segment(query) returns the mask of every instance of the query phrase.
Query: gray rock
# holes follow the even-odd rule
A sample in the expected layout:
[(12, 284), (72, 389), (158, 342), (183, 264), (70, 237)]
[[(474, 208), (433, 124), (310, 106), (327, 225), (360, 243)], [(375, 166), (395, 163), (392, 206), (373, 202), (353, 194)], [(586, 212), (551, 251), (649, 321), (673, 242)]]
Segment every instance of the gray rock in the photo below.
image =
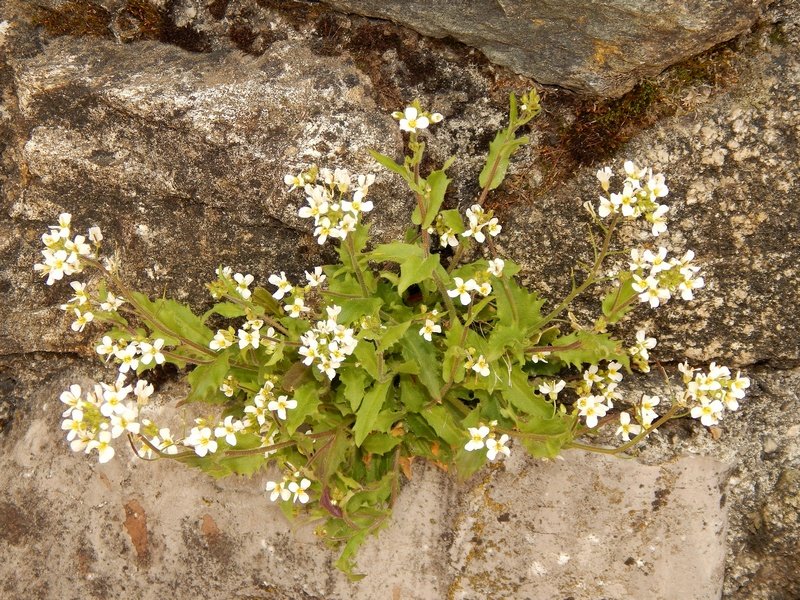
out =
[[(20, 301), (4, 305), (4, 323), (26, 323), (26, 312), (53, 325), (60, 319), (44, 307), (58, 295), (48, 290), (33, 303), (23, 307), (24, 290), (35, 283), (26, 264), (36, 260), (39, 233), (62, 211), (71, 212), (77, 229), (99, 224), (119, 250), (126, 278), (154, 294), (166, 289), (175, 297), (204, 300), (203, 286), (220, 263), (256, 274), (263, 286), (271, 270), (281, 268), (296, 277), (322, 259), (322, 250), (310, 234), (312, 229), (296, 213), (303, 195), (288, 195), (282, 176), (316, 163), (331, 167), (345, 166), (359, 173), (375, 170), (366, 148), (389, 151), (399, 143), (399, 132), (392, 118), (373, 109), (369, 81), (350, 63), (313, 55), (305, 48), (289, 43), (276, 46), (259, 60), (234, 51), (193, 55), (172, 46), (149, 42), (123, 46), (104, 41), (91, 42), (63, 37), (50, 43), (43, 53), (13, 61), (20, 119), (14, 150), (25, 175), (17, 192), (5, 198), (12, 221), (4, 223), (5, 257), (21, 267), (10, 274)], [(9, 328), (0, 339), (1, 352), (66, 349), (53, 335), (23, 341), (24, 327)], [(411, 199), (386, 201), (373, 228), (379, 237), (396, 237)], [(379, 197), (396, 198), (396, 182), (386, 178), (376, 188)]]
[[(0, 391), (7, 428), (0, 438), (0, 515), (4, 522), (2, 551), (31, 566), (24, 581), (5, 576), (7, 594), (46, 598), (66, 586), (85, 597), (129, 594), (141, 584), (154, 594), (177, 589), (222, 596), (321, 597), (372, 597), (368, 587), (351, 588), (332, 571), (328, 554), (278, 520), (266, 525), (239, 519), (264, 507), (259, 482), (230, 480), (218, 485), (191, 471), (147, 465), (96, 468), (68, 452), (59, 437), (57, 394), (67, 383), (105, 376), (71, 353), (91, 354), (90, 338), (67, 335), (68, 326), (57, 307), (64, 299), (63, 287), (49, 290), (33, 273), (42, 229), (62, 210), (73, 211), (77, 223), (100, 224), (120, 248), (130, 283), (153, 294), (168, 293), (201, 308), (207, 297), (202, 286), (220, 261), (255, 273), (261, 282), (278, 267), (297, 273), (324, 256), (295, 213), (296, 201), (281, 193), (284, 170), (305, 164), (304, 149), (320, 151), (319, 161), (365, 170), (371, 166), (361, 149), (373, 146), (398, 154), (402, 140), (387, 113), (415, 95), (447, 115), (431, 144), (438, 160), (458, 152), (463, 183), (447, 202), (464, 207), (472, 200), (483, 148), (501, 122), (506, 86), (529, 83), (384, 23), (378, 58), (369, 47), (325, 45), (301, 25), (266, 43), (268, 24), (258, 23), (257, 59), (230, 51), (207, 20), (195, 24), (208, 33), (212, 52), (194, 55), (153, 41), (126, 46), (90, 39), (15, 37), (13, 48), (0, 43), (2, 219), (0, 241), (4, 302), (0, 311)], [(734, 465), (727, 492), (716, 499), (729, 514), (724, 598), (767, 600), (800, 595), (796, 564), (800, 526), (796, 523), (797, 471), (800, 466), (799, 373), (787, 369), (800, 361), (797, 182), (800, 66), (797, 3), (777, 4), (771, 17), (782, 25), (755, 35), (740, 48), (726, 89), (691, 88), (674, 116), (637, 135), (612, 160), (617, 167), (628, 157), (663, 168), (670, 181), (673, 223), (665, 243), (675, 251), (693, 247), (702, 262), (709, 285), (693, 304), (672, 303), (668, 310), (636, 314), (661, 341), (653, 356), (667, 362), (689, 356), (695, 362), (719, 361), (742, 366), (755, 381), (748, 400), (712, 434), (693, 422), (675, 423), (649, 442), (638, 458), (654, 466), (691, 453), (708, 457), (708, 481), (722, 481), (719, 464)], [(472, 514), (472, 500), (500, 500), (524, 513), (531, 494), (509, 495), (517, 479), (543, 467), (509, 463), (509, 471), (489, 471), (458, 492), (444, 475), (426, 469), (407, 487), (396, 527), (365, 550), (365, 569), (373, 562), (384, 586), (404, 596), (418, 592), (377, 558), (387, 544), (399, 545), (409, 531), (422, 531), (402, 559), (425, 576), (425, 592), (440, 598), (454, 582), (466, 593), (487, 577), (474, 560), (473, 523), (484, 524), (487, 539), (502, 540), (508, 527), (485, 507)], [(523, 265), (526, 281), (552, 299), (561, 296), (574, 260), (588, 257), (586, 243), (571, 234), (586, 225), (581, 201), (596, 199), (595, 164), (574, 170), (551, 193), (528, 204), (526, 197), (547, 166), (538, 155), (546, 131), (534, 125), (534, 144), (514, 163), (509, 184), (492, 199), (505, 228), (497, 243)], [(409, 205), (396, 180), (386, 176), (377, 191), (387, 211), (375, 228), (388, 239), (398, 230)], [(142, 559), (123, 524), (132, 498), (147, 512), (152, 554)], [(493, 559), (504, 569), (518, 559), (525, 586), (535, 581), (529, 553), (506, 557), (498, 552)], [(161, 481), (184, 482), (193, 491), (182, 511), (172, 513), (176, 490)], [(628, 383), (631, 393), (666, 393), (655, 377)], [(168, 373), (159, 387), (166, 405), (182, 395)], [(341, 17), (331, 22), (358, 38), (364, 22)], [(571, 109), (549, 93), (548, 116), (569, 117)], [(243, 20), (248, 4), (232, 2), (224, 14)], [(321, 579), (302, 582), (297, 565), (309, 565)], [(228, 550), (241, 537), (243, 564)], [(542, 481), (559, 481), (558, 462)], [(8, 574), (24, 567), (3, 556)], [(47, 561), (55, 545), (63, 562)], [(569, 480), (564, 493), (584, 489)], [(597, 305), (591, 296), (577, 314)], [(765, 440), (774, 440), (778, 448), (766, 453)], [(179, 565), (161, 579), (165, 565)], [(451, 549), (445, 564), (434, 562)]]
[(608, 0), (603, 2), (542, 2), (537, 0), (423, 1), (392, 0), (324, 0), (338, 9), (392, 20), (434, 37), (450, 36), (479, 49), (495, 63), (507, 66), (544, 84), (555, 85), (587, 94), (609, 96), (618, 96), (631, 89), (638, 79), (658, 73), (666, 67), (747, 31), (754, 23), (766, 1), (659, 1)]

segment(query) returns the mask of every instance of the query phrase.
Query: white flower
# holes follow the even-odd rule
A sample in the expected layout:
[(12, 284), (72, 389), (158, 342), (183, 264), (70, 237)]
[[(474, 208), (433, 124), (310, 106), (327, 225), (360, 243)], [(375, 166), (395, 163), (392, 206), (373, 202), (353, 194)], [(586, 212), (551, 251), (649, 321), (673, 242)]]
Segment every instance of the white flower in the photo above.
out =
[(607, 166), (597, 171), (596, 176), (599, 181), (601, 186), (604, 191), (608, 192), (610, 185), (610, 178), (612, 177), (613, 173), (612, 169)]
[(270, 499), (273, 503), (279, 498), (284, 501), (288, 501), (291, 497), (291, 492), (286, 485), (285, 481), (278, 482), (272, 481), (268, 481), (266, 484), (266, 491), (271, 492)]
[(460, 277), (454, 277), (453, 280), (456, 288), (446, 291), (451, 298), (459, 297), (461, 304), (467, 306), (471, 301), (470, 287), (475, 284), (475, 281), (471, 279), (466, 282)]
[(138, 417), (138, 410), (131, 407), (125, 407), (123, 411), (119, 414), (111, 414), (110, 419), (112, 427), (111, 434), (114, 439), (118, 437), (127, 431), (136, 434), (140, 432), (140, 423), (137, 421)]
[(146, 380), (138, 380), (133, 390), (133, 392), (137, 400), (137, 404), (142, 405), (146, 405), (155, 388)]
[(110, 431), (101, 431), (96, 438), (88, 442), (86, 446), (86, 453), (96, 448), (98, 451), (100, 463), (107, 463), (113, 458), (115, 453), (114, 449), (110, 444), (112, 436)]
[(101, 302), (100, 306), (101, 310), (108, 312), (115, 312), (118, 308), (124, 304), (124, 300), (116, 296), (109, 291), (106, 296), (106, 301)]
[(260, 332), (257, 330), (252, 330), (238, 329), (238, 344), (240, 349), (244, 349), (251, 345), (254, 350), (258, 348), (260, 344)]
[(286, 409), (293, 409), (297, 407), (297, 401), (293, 399), (290, 400), (287, 395), (281, 395), (275, 400), (270, 401), (267, 407), (269, 411), (277, 412), (278, 418), (286, 421), (287, 417)]
[(159, 338), (154, 341), (152, 345), (143, 341), (139, 347), (141, 354), (140, 362), (145, 365), (149, 365), (153, 360), (157, 364), (163, 364), (165, 361), (165, 356), (160, 352), (164, 344), (164, 339)]
[(163, 428), (158, 431), (159, 435), (151, 440), (151, 443), (164, 453), (172, 455), (178, 453), (178, 449), (172, 437), (171, 431), (167, 428)]
[(288, 486), (289, 491), (294, 494), (293, 502), (299, 502), (303, 504), (307, 503), (309, 501), (309, 497), (306, 491), (311, 486), (311, 481), (304, 477), (299, 484), (295, 481), (290, 482)]
[(213, 439), (211, 430), (208, 426), (203, 428), (195, 427), (191, 431), (189, 437), (185, 439), (183, 443), (188, 446), (194, 447), (194, 451), (198, 456), (203, 457), (210, 453), (216, 452), (219, 444)]
[(419, 330), (419, 334), (428, 341), (432, 341), (432, 333), (441, 333), (442, 330), (440, 325), (436, 324), (432, 319), (426, 319), (425, 325)]
[(483, 355), (480, 355), (475, 361), (471, 368), (474, 371), (484, 377), (488, 377), (490, 375), (490, 371), (488, 363)]
[(658, 416), (654, 409), (660, 402), (660, 398), (657, 396), (653, 396), (643, 395), (640, 407), (640, 416), (643, 424), (648, 427)]
[(714, 400), (709, 402), (707, 398), (704, 398), (702, 404), (691, 409), (691, 417), (697, 419), (699, 418), (704, 426), (709, 427), (717, 424), (721, 418), (723, 407), (722, 403), (718, 400)]
[(487, 457), (490, 461), (494, 461), (498, 454), (501, 454), (506, 456), (510, 456), (510, 448), (504, 444), (508, 443), (509, 437), (507, 434), (503, 434), (499, 440), (492, 437), (487, 440), (486, 439)]
[(110, 336), (104, 336), (101, 342), (95, 349), (96, 353), (102, 356), (108, 356), (109, 359), (113, 353), (114, 354), (117, 348)]
[(309, 286), (312, 287), (317, 287), (321, 285), (326, 279), (326, 275), (322, 272), (322, 267), (314, 267), (313, 273), (309, 273), (308, 271), (305, 271), (305, 275)]
[(284, 306), (284, 310), (288, 313), (291, 318), (297, 318), (304, 312), (308, 312), (311, 310), (305, 306), (303, 298), (295, 298), (293, 302)]
[(429, 125), (429, 119), (423, 115), (419, 115), (418, 110), (414, 107), (407, 107), (403, 113), (403, 117), (399, 121), (399, 125), (401, 130), (409, 132), (415, 132), (419, 129), (426, 129)]
[(620, 425), (616, 431), (616, 435), (620, 435), (625, 442), (630, 441), (630, 435), (632, 434), (635, 436), (641, 433), (642, 427), (637, 424), (631, 423), (631, 416), (626, 412), (622, 412), (620, 415)]
[(236, 433), (244, 429), (244, 423), (240, 420), (233, 421), (233, 415), (228, 415), (222, 423), (221, 423), (215, 428), (214, 435), (218, 438), (224, 437), (227, 443), (231, 446), (235, 446), (237, 442)]
[(77, 436), (86, 426), (83, 422), (83, 411), (76, 408), (70, 410), (70, 418), (63, 420), (61, 426), (62, 430), (68, 431), (66, 439), (69, 441), (73, 441)]
[(468, 430), (470, 437), (470, 441), (465, 446), (465, 450), (470, 451), (477, 450), (483, 448), (485, 444), (484, 440), (490, 432), (489, 426), (482, 425), (478, 428), (469, 427)]
[(70, 414), (74, 408), (80, 407), (82, 391), (80, 386), (76, 384), (72, 384), (67, 391), (62, 392), (60, 396), (60, 401), (68, 406), (62, 415), (64, 417)]
[(234, 341), (234, 337), (232, 329), (227, 330), (218, 330), (211, 342), (209, 344), (210, 349), (215, 350), (219, 350), (227, 348), (233, 345)]
[(593, 396), (581, 397), (578, 402), (579, 411), (579, 415), (585, 417), (587, 427), (592, 428), (596, 427), (598, 423), (598, 418), (606, 416), (607, 409), (604, 396)]
[(556, 383), (555, 381), (549, 381), (542, 384), (538, 388), (540, 393), (544, 395), (549, 397), (552, 401), (556, 400), (557, 396), (564, 388), (566, 384), (565, 380), (560, 380)]
[(280, 300), (287, 294), (291, 294), (294, 288), (288, 280), (284, 272), (281, 272), (280, 275), (272, 274), (268, 279), (269, 283), (277, 287), (277, 290), (272, 294), (273, 298)]
[(237, 283), (236, 291), (240, 294), (242, 298), (247, 299), (251, 297), (251, 292), (248, 288), (250, 284), (254, 281), (254, 277), (249, 274), (244, 275), (240, 273), (235, 273), (233, 278)]
[(71, 328), (74, 331), (78, 332), (82, 332), (87, 324), (93, 320), (94, 316), (92, 312), (88, 311), (82, 313), (78, 308), (74, 308), (73, 310), (76, 316), (76, 320), (72, 323)]
[(503, 260), (499, 258), (494, 259), (489, 261), (487, 269), (488, 273), (498, 278), (502, 276), (503, 269), (505, 264)]

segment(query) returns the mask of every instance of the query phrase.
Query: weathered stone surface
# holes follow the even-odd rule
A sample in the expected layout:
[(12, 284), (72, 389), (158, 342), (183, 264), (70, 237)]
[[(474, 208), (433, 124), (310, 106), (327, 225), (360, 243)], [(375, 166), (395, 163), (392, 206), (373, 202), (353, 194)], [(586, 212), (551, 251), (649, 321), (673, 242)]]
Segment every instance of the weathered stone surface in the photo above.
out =
[[(203, 286), (219, 263), (258, 273), (279, 267), (297, 276), (314, 261), (320, 261), (321, 251), (305, 222), (295, 215), (302, 197), (287, 195), (282, 175), (315, 163), (343, 167), (342, 158), (347, 153), (347, 166), (362, 173), (374, 168), (365, 150), (369, 147), (388, 149), (399, 142), (399, 133), (390, 117), (374, 111), (366, 78), (353, 65), (315, 56), (302, 47), (287, 44), (258, 60), (228, 52), (196, 56), (171, 46), (149, 42), (126, 46), (60, 37), (39, 54), (14, 64), (21, 127), (17, 140), (17, 157), (25, 172), (23, 189), (7, 198), (9, 215), (16, 221), (3, 224), (6, 264), (35, 260), (40, 232), (61, 211), (72, 212), (77, 228), (98, 224), (121, 250), (124, 274), (153, 293), (162, 288), (178, 298), (203, 299)], [(22, 306), (26, 288), (32, 283), (27, 267), (11, 275), (20, 302), (4, 305), (5, 323), (25, 323), (26, 313), (44, 317), (42, 304)], [(23, 329), (9, 328), (0, 339), (1, 351), (64, 349), (55, 333), (22, 342)], [(401, 200), (386, 202), (374, 229), (379, 236), (396, 236), (408, 205)], [(384, 195), (393, 189), (384, 183)]]
[(668, 66), (734, 37), (750, 28), (767, 2), (737, 1), (650, 1), (610, 0), (602, 2), (543, 2), (535, 0), (482, 0), (478, 1), (424, 0), (413, 2), (405, 0), (324, 0), (338, 9), (391, 20), (411, 27), (427, 35), (438, 37), (451, 36), (482, 51), (495, 63), (507, 66), (544, 84), (560, 86), (584, 93), (616, 97), (631, 89), (638, 78), (656, 74)]
[[(669, 186), (669, 233), (654, 240), (646, 228), (629, 229), (623, 234), (624, 245), (663, 246), (676, 255), (694, 249), (708, 286), (691, 303), (673, 298), (662, 311), (639, 306), (634, 319), (649, 331), (658, 332), (660, 360), (722, 361), (736, 366), (766, 361), (778, 365), (796, 365), (800, 359), (800, 272), (797, 259), (800, 242), (798, 179), (800, 120), (797, 99), (800, 94), (800, 55), (794, 42), (772, 42), (765, 34), (734, 66), (738, 84), (709, 100), (704, 100), (636, 135), (610, 163), (620, 173), (624, 159), (631, 159), (664, 172)], [(582, 235), (565, 236), (564, 231), (583, 232), (590, 220), (581, 203), (589, 200), (596, 205), (600, 189), (594, 176), (598, 165), (578, 171), (575, 176), (525, 210), (515, 206), (502, 215), (507, 224), (499, 245), (527, 266), (527, 280), (555, 298), (567, 293), (569, 282), (563, 274), (576, 259), (591, 261), (589, 246)], [(536, 183), (548, 165), (536, 160), (526, 178)], [(797, 35), (797, 15), (787, 18), (786, 35)], [(584, 306), (596, 312), (599, 293)]]
[[(244, 519), (268, 506), (256, 481), (210, 482), (198, 474), (164, 465), (138, 465), (126, 479), (127, 464), (98, 469), (69, 453), (59, 438), (57, 393), (69, 383), (103, 376), (64, 352), (91, 352), (90, 339), (71, 336), (58, 308), (64, 289), (46, 289), (29, 268), (38, 258), (39, 234), (61, 209), (98, 224), (119, 244), (129, 282), (150, 292), (177, 295), (199, 307), (206, 300), (201, 284), (220, 261), (254, 272), (262, 282), (275, 268), (306, 269), (319, 250), (280, 189), (283, 170), (306, 162), (296, 154), (323, 137), (320, 160), (366, 169), (361, 148), (372, 146), (399, 153), (400, 137), (386, 112), (415, 96), (447, 115), (430, 146), (438, 158), (466, 153), (454, 171), (466, 178), (447, 202), (464, 207), (473, 200), (481, 153), (501, 119), (509, 74), (385, 24), (371, 30), (363, 20), (327, 17), (309, 28), (281, 29), (268, 44), (269, 20), (257, 23), (252, 53), (269, 52), (259, 59), (232, 54), (208, 21), (197, 21), (215, 52), (197, 55), (152, 42), (127, 46), (82, 39), (53, 40), (9, 34), (15, 47), (0, 46), (2, 231), (0, 238), (4, 303), (0, 313), (0, 428), (0, 490), (0, 516), (5, 526), (2, 548), (17, 561), (31, 555), (26, 579), (5, 577), (7, 596), (48, 597), (66, 585), (80, 597), (137, 596), (178, 589), (229, 597), (384, 597), (445, 597), (451, 585), (465, 594), (481, 575), (472, 525), (483, 522), (487, 538), (502, 539), (508, 527), (485, 507), (472, 515), (470, 501), (489, 498), (523, 514), (530, 499), (524, 471), (491, 471), (467, 488), (453, 488), (437, 471), (423, 470), (401, 495), (397, 525), (364, 550), (361, 564), (386, 577), (371, 596), (368, 581), (352, 588), (331, 569), (328, 554), (278, 521), (274, 530)], [(667, 362), (689, 354), (694, 362), (716, 360), (744, 366), (755, 383), (741, 412), (724, 420), (719, 441), (694, 422), (675, 423), (648, 443), (639, 459), (658, 466), (678, 455), (701, 454), (734, 467), (723, 509), (729, 510), (724, 597), (736, 600), (798, 598), (796, 496), (800, 451), (800, 374), (776, 369), (798, 364), (798, 322), (797, 99), (800, 69), (797, 3), (785, 1), (774, 6), (770, 18), (779, 23), (742, 43), (726, 89), (694, 87), (678, 99), (679, 113), (637, 136), (612, 160), (617, 167), (628, 157), (661, 166), (669, 177), (674, 220), (666, 244), (675, 251), (693, 247), (702, 261), (709, 286), (693, 304), (674, 302), (645, 322), (661, 341), (654, 356)], [(494, 205), (504, 225), (500, 248), (523, 264), (526, 281), (553, 299), (563, 294), (570, 265), (588, 256), (586, 243), (570, 234), (586, 224), (580, 202), (595, 199), (594, 164), (575, 171), (533, 204), (526, 201), (549, 168), (537, 155), (545, 133), (533, 126), (534, 145), (512, 166), (512, 177)], [(385, 206), (397, 208), (377, 226), (389, 236), (409, 206), (388, 176), (378, 191)], [(145, 511), (149, 553), (140, 557), (124, 523), (132, 499)], [(248, 3), (224, 3), (216, 28), (247, 20)], [(519, 559), (522, 585), (534, 583), (529, 554), (507, 558), (497, 553), (502, 569)], [(547, 91), (545, 118), (570, 119), (570, 110)], [(667, 393), (655, 378), (627, 383), (630, 393)], [(178, 499), (161, 481), (188, 486), (187, 506), (171, 516)], [(166, 402), (180, 395), (166, 373), (158, 391)], [(311, 565), (320, 581), (300, 578), (297, 564)], [(574, 550), (567, 565), (541, 564), (568, 572), (581, 553)], [(240, 558), (227, 542), (237, 536), (245, 540)], [(375, 47), (353, 43), (368, 34), (379, 40)], [(387, 546), (403, 553), (395, 570)], [(457, 529), (461, 547), (440, 527)], [(343, 77), (357, 77), (355, 98)], [(319, 73), (334, 74), (315, 89)], [(441, 512), (447, 503), (457, 507), (455, 515)], [(62, 562), (48, 562), (55, 546)], [(447, 553), (445, 567), (433, 562)]]
[[(28, 403), (9, 434), (0, 438), (0, 591), (5, 598), (88, 598), (133, 597), (143, 600), (194, 597), (350, 600), (393, 598), (415, 600), (468, 599), (498, 596), (540, 600), (571, 596), (575, 599), (649, 597), (667, 600), (704, 600), (720, 596), (727, 512), (719, 506), (729, 465), (711, 458), (691, 457), (656, 466), (580, 453), (569, 453), (565, 461), (535, 462), (518, 453), (460, 485), (434, 466), (415, 465), (413, 478), (401, 492), (390, 526), (363, 546), (357, 561), (366, 579), (352, 584), (331, 566), (334, 554), (313, 538), (310, 523), (292, 528), (262, 490), (271, 473), (215, 481), (169, 460), (149, 464), (131, 457), (124, 447), (113, 461), (103, 466), (71, 452), (59, 434), (58, 393), (72, 382), (87, 384), (99, 374), (81, 361), (33, 357), (15, 362), (19, 391)], [(181, 387), (165, 386), (158, 421), (178, 426), (182, 416), (167, 404), (180, 397)], [(675, 572), (686, 575), (676, 582)]]

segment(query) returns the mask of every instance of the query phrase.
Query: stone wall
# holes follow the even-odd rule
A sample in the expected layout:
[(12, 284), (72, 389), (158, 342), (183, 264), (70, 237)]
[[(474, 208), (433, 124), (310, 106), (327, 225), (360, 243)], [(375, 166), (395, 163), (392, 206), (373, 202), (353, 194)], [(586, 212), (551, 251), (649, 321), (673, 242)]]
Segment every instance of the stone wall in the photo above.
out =
[[(534, 83), (456, 41), (431, 39), (388, 22), (345, 15), (315, 4), (241, 0), (152, 4), (119, 0), (22, 3), (6, 0), (0, 12), (10, 25), (0, 33), (0, 166), (3, 303), (0, 307), (0, 551), (5, 597), (160, 597), (169, 592), (247, 598), (375, 598), (424, 598), (531, 597), (618, 598), (645, 593), (660, 598), (793, 598), (800, 595), (796, 564), (800, 540), (796, 519), (800, 462), (799, 232), (800, 14), (793, 2), (773, 3), (749, 35), (656, 75), (662, 68), (751, 27), (761, 8), (739, 11), (728, 29), (718, 24), (729, 3), (709, 3), (706, 22), (716, 33), (657, 60), (646, 53), (629, 59), (634, 68), (619, 70), (620, 51), (610, 52), (602, 69), (528, 71), (546, 84), (603, 94), (621, 93), (643, 74), (651, 77), (620, 100), (584, 99), (556, 87), (540, 86), (546, 113), (531, 126), (532, 144), (513, 166), (509, 180), (490, 200), (504, 226), (499, 248), (524, 266), (523, 279), (553, 299), (565, 292), (569, 268), (590, 251), (582, 237), (565, 234), (586, 227), (582, 201), (596, 199), (595, 169), (632, 158), (665, 171), (671, 191), (669, 249), (695, 249), (709, 285), (694, 302), (638, 314), (660, 339), (657, 357), (667, 366), (686, 355), (697, 363), (720, 361), (746, 371), (755, 382), (745, 406), (712, 435), (696, 423), (677, 423), (649, 441), (629, 470), (645, 487), (626, 499), (623, 473), (577, 486), (580, 473), (617, 473), (618, 464), (569, 456), (566, 465), (516, 461), (459, 486), (431, 468), (416, 469), (393, 526), (361, 554), (370, 578), (353, 588), (331, 568), (331, 554), (302, 532), (299, 543), (261, 492), (262, 480), (214, 482), (171, 465), (127, 464), (100, 467), (70, 453), (60, 438), (57, 394), (70, 383), (104, 376), (91, 351), (92, 332), (73, 336), (59, 308), (64, 290), (45, 287), (33, 272), (41, 232), (60, 211), (73, 212), (75, 223), (97, 224), (117, 246), (127, 280), (151, 294), (167, 293), (200, 309), (209, 301), (203, 286), (220, 262), (254, 274), (261, 283), (276, 269), (295, 274), (332, 257), (319, 248), (283, 187), (281, 176), (310, 162), (369, 170), (368, 147), (396, 155), (403, 141), (389, 113), (415, 97), (447, 117), (429, 143), (436, 160), (458, 153), (451, 206), (467, 207), (475, 195), (482, 154), (504, 117), (507, 94)], [(411, 203), (397, 180), (381, 173), (373, 229), (382, 240), (398, 235)], [(685, 572), (679, 537), (692, 534), (691, 558), (705, 565), (693, 597), (678, 587), (667, 566)], [(175, 373), (163, 372), (158, 383), (165, 406), (183, 393)], [(571, 529), (547, 529), (556, 520), (573, 526), (574, 545), (546, 544), (547, 535), (569, 537)], [(631, 394), (658, 390), (658, 377), (627, 382)], [(557, 35), (536, 40), (547, 48), (579, 52)], [(546, 499), (536, 481), (558, 487), (560, 500)], [(538, 520), (529, 498), (535, 497), (554, 519)], [(495, 59), (479, 42), (452, 32), (422, 30), (471, 42)], [(180, 503), (175, 497), (176, 481), (193, 486)], [(508, 18), (527, 3), (499, 3)], [(689, 478), (701, 495), (681, 496)], [(610, 564), (605, 576), (591, 570), (598, 561)]]

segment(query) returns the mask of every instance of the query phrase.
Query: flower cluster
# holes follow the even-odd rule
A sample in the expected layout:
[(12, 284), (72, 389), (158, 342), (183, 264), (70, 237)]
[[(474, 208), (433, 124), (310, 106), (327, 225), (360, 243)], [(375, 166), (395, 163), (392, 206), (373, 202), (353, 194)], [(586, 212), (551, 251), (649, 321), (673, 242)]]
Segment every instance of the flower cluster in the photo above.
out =
[(587, 427), (592, 428), (597, 427), (598, 419), (605, 416), (607, 411), (613, 408), (615, 400), (621, 399), (617, 388), (623, 377), (621, 372), (622, 366), (619, 362), (612, 361), (606, 365), (606, 369), (601, 369), (596, 365), (592, 365), (584, 371), (582, 379), (574, 388), (579, 397), (575, 405), (579, 415), (585, 417)]
[(304, 357), (303, 362), (307, 367), (317, 362), (317, 367), (321, 372), (326, 374), (330, 380), (334, 379), (337, 370), (346, 358), (354, 352), (358, 342), (354, 335), (353, 329), (337, 323), (337, 318), (341, 311), (341, 306), (334, 305), (326, 307), (328, 318), (317, 322), (315, 326), (300, 337), (302, 346), (299, 350), (299, 354)]
[(149, 340), (145, 338), (138, 340), (119, 339), (115, 341), (109, 336), (105, 335), (95, 349), (97, 355), (104, 356), (106, 361), (112, 361), (117, 363), (119, 372), (123, 374), (131, 371), (135, 372), (141, 366), (160, 365), (164, 363), (166, 359), (162, 351), (165, 341), (160, 338)]
[(138, 380), (135, 386), (125, 384), (125, 375), (120, 375), (114, 384), (100, 383), (84, 394), (80, 386), (75, 384), (61, 394), (60, 399), (67, 407), (63, 414), (62, 429), (68, 432), (67, 438), (73, 451), (90, 453), (96, 449), (101, 463), (105, 463), (111, 460), (115, 453), (110, 441), (126, 433), (139, 434), (141, 429), (139, 418), (139, 407), (147, 403), (149, 397), (153, 392), (153, 387), (145, 380)]
[[(667, 196), (668, 191), (663, 174), (653, 174), (651, 168), (640, 168), (631, 161), (626, 161), (624, 165), (625, 177), (621, 192), (600, 196), (600, 204), (598, 210), (598, 215), (603, 218), (613, 215), (621, 215), (628, 218), (635, 219), (642, 216), (652, 225), (652, 233), (655, 237), (667, 231), (666, 214), (669, 210), (667, 206), (658, 204), (657, 199)], [(608, 194), (610, 187), (610, 180), (614, 173), (610, 167), (605, 167), (597, 172), (597, 177), (604, 192)]]
[(298, 175), (287, 174), (283, 180), (291, 189), (302, 188), (305, 192), (307, 205), (299, 209), (298, 214), (301, 218), (313, 218), (315, 227), (314, 233), (319, 244), (324, 244), (328, 238), (344, 240), (348, 234), (354, 231), (363, 213), (370, 212), (374, 207), (372, 201), (366, 199), (371, 185), (375, 182), (374, 174), (362, 175), (351, 175), (347, 169), (319, 169), (313, 167)]
[(71, 213), (61, 213), (58, 219), (58, 225), (48, 226), (49, 231), (40, 237), (45, 247), (42, 251), (44, 262), (34, 265), (34, 269), (47, 276), (47, 285), (51, 285), (65, 276), (81, 273), (84, 267), (80, 257), (95, 258), (103, 237), (99, 228), (93, 226), (88, 233), (88, 243), (86, 236), (77, 235), (71, 240)]
[(468, 427), (468, 434), (470, 439), (463, 448), (468, 451), (474, 451), (486, 448), (487, 452), (487, 457), (490, 461), (494, 461), (499, 455), (510, 456), (511, 451), (508, 445), (509, 437), (507, 434), (503, 434), (498, 438), (496, 433), (492, 430), (497, 426), (497, 421), (492, 421), (488, 426), (482, 423), (477, 427)]
[(427, 233), (438, 237), (440, 247), (445, 248), (449, 247), (454, 248), (458, 247), (459, 241), (457, 236), (459, 232), (447, 224), (440, 212), (436, 217), (433, 224), (427, 228)]
[(307, 491), (311, 485), (311, 481), (305, 477), (301, 477), (301, 473), (296, 471), (290, 474), (285, 474), (281, 481), (268, 481), (266, 484), (266, 491), (270, 493), (270, 499), (273, 503), (279, 499), (285, 502), (291, 499), (293, 503), (297, 503), (306, 504), (310, 498)]
[(733, 377), (730, 370), (724, 366), (719, 366), (712, 362), (707, 372), (692, 368), (686, 362), (679, 365), (685, 387), (683, 397), (679, 400), (681, 404), (686, 405), (694, 404), (691, 409), (691, 416), (696, 419), (700, 419), (702, 424), (706, 426), (716, 425), (722, 417), (724, 410), (734, 411), (739, 408), (739, 402), (745, 395), (745, 391), (750, 385), (750, 378), (742, 377), (740, 373)]
[(486, 233), (493, 237), (497, 236), (501, 232), (502, 227), (499, 223), (497, 218), (493, 216), (493, 210), (485, 211), (480, 205), (476, 204), (467, 209), (466, 213), (468, 221), (468, 227), (461, 235), (466, 238), (471, 236), (477, 243), (483, 243), (486, 239)]
[(630, 264), (633, 280), (633, 288), (639, 295), (640, 301), (649, 303), (654, 308), (667, 301), (674, 295), (680, 293), (682, 299), (688, 301), (694, 298), (694, 290), (703, 288), (705, 284), (703, 277), (697, 277), (701, 268), (693, 264), (694, 252), (690, 250), (686, 252), (682, 258), (673, 257), (667, 260), (667, 250), (662, 247), (656, 253), (648, 249), (641, 252), (636, 249), (632, 249)]

